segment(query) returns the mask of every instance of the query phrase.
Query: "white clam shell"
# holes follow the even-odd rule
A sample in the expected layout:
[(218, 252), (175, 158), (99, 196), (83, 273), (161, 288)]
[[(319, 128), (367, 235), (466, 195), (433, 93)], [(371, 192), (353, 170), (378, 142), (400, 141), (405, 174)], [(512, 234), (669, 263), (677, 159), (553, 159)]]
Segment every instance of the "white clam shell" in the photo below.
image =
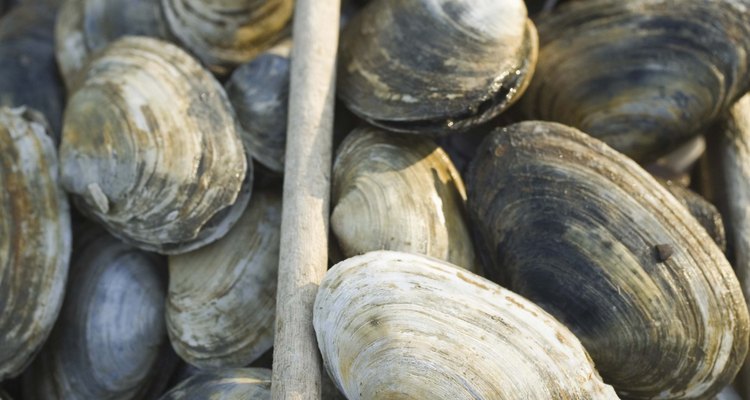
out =
[(341, 391), (350, 399), (548, 399), (555, 398), (578, 399), (617, 399), (612, 388), (602, 382), (581, 344), (571, 332), (540, 308), (522, 297), (471, 273), (439, 260), (415, 254), (384, 251), (376, 251), (341, 262), (331, 269), (322, 282), (315, 302), (313, 320), (318, 342), (327, 370)]

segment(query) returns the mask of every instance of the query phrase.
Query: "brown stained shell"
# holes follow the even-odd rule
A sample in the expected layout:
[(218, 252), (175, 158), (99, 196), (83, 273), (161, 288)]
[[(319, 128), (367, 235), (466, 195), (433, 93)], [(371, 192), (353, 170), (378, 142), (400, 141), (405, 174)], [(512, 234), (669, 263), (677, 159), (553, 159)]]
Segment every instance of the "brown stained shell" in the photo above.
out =
[[(715, 128), (715, 135), (709, 135), (707, 155), (708, 174), (705, 178), (709, 184), (703, 189), (709, 192), (709, 198), (714, 201), (722, 212), (727, 229), (728, 257), (732, 262), (741, 284), (746, 299), (750, 299), (750, 213), (748, 213), (748, 205), (750, 201), (750, 96), (746, 95), (735, 104), (724, 122)], [(750, 397), (750, 356), (738, 378), (741, 388), (741, 392), (745, 398)]]
[(47, 6), (30, 3), (15, 8), (0, 20), (0, 106), (15, 107), (26, 106), (40, 111), (50, 124), (50, 132), (56, 145), (59, 141), (64, 101), (64, 90), (55, 60), (53, 31), (56, 12)]
[(700, 224), (723, 252), (726, 252), (726, 237), (724, 225), (721, 215), (716, 207), (697, 193), (687, 188), (669, 181), (658, 180), (677, 200), (687, 208), (690, 213)]
[(55, 28), (56, 57), (66, 86), (70, 92), (75, 90), (85, 69), (85, 65), (94, 53), (104, 48), (112, 42), (126, 35), (147, 36), (164, 39), (171, 38), (161, 12), (160, 0), (63, 0)]
[(432, 134), (462, 131), (493, 118), (517, 100), (524, 91), (533, 73), (537, 51), (537, 33), (528, 17), (523, 0), (383, 0), (369, 3), (345, 28), (341, 35), (337, 87), (338, 95), (353, 112), (370, 123), (394, 131)]
[(252, 59), (288, 34), (285, 28), (291, 20), (294, 4), (294, 0), (226, 0), (216, 1), (194, 0), (161, 0), (165, 19), (172, 33), (183, 46), (194, 54), (215, 72), (222, 74), (230, 72), (235, 67)]
[(333, 168), (331, 229), (345, 257), (349, 257), (375, 250), (391, 250), (420, 253), (441, 259), (475, 272), (477, 265), (464, 208), (466, 197), (462, 179), (443, 150), (428, 138), (392, 134), (377, 128), (361, 127), (351, 132), (338, 149)]
[(199, 374), (186, 380), (160, 398), (159, 400), (206, 399), (247, 400), (271, 400), (271, 370), (258, 368), (245, 368), (243, 369), (223, 369)]
[(217, 242), (192, 252), (169, 258), (170, 283), (166, 312), (167, 327), (173, 347), (184, 360), (201, 368), (209, 369), (247, 366), (272, 347), (274, 330), (276, 286), (280, 240), (281, 208), (281, 195), (275, 191), (263, 191), (255, 193), (245, 213), (229, 233)]
[(92, 61), (83, 85), (70, 99), (66, 109), (60, 153), (63, 185), (76, 198), (79, 208), (102, 224), (114, 235), (145, 250), (173, 254), (190, 251), (221, 238), (240, 217), (249, 199), (252, 180), (252, 164), (246, 161), (234, 113), (221, 85), (188, 54), (168, 43), (144, 37), (126, 37), (110, 45), (99, 57)]
[(57, 155), (52, 141), (44, 130), (43, 116), (30, 111), (0, 107), (0, 198), (0, 307), (2, 314), (0, 321), (0, 380), (16, 376), (29, 364), (48, 336), (58, 315), (63, 299), (72, 239), (68, 201), (58, 181)]
[(67, 293), (59, 321), (46, 345), (24, 376), (24, 398), (29, 400), (82, 399), (136, 399), (160, 393), (178, 360), (171, 351), (167, 337), (164, 319), (166, 276), (162, 258), (156, 255), (143, 252), (121, 242), (97, 229), (94, 237), (89, 237), (87, 243), (77, 246), (73, 256)]
[(750, 87), (750, 3), (734, 0), (588, 0), (572, 2), (537, 20), (540, 39), (539, 61), (535, 75), (520, 105), (531, 119), (551, 120), (573, 126), (604, 141), (612, 147), (638, 161), (651, 161), (702, 132)]
[(238, 67), (232, 74), (225, 86), (229, 98), (236, 112), (242, 128), (242, 136), (251, 157), (275, 173), (283, 173), (286, 141), (290, 75), (290, 61), (291, 41), (287, 41), (261, 54), (249, 62)]
[(555, 123), (533, 121), (515, 124), (494, 132), (484, 141), (471, 165), (468, 177), (469, 212), (476, 227), (488, 276), (543, 307), (572, 330), (588, 350), (604, 380), (613, 385), (621, 396), (631, 398), (696, 399), (715, 395), (734, 378), (747, 352), (750, 323), (739, 283), (724, 255), (700, 225), (672, 195), (634, 162), (599, 141), (575, 129)]
[(522, 297), (469, 272), (443, 261), (417, 254), (383, 251), (377, 251), (348, 259), (334, 266), (323, 279), (314, 304), (313, 322), (319, 348), (329, 375), (349, 400), (365, 399), (617, 399), (613, 388), (603, 383), (582, 345), (570, 331), (540, 308)]

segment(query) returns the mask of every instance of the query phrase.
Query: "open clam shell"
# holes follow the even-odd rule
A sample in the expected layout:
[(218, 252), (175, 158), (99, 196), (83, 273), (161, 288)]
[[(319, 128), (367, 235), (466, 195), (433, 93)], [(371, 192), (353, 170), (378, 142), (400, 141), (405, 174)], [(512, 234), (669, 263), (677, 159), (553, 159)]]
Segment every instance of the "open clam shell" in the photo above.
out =
[(112, 234), (145, 250), (171, 254), (189, 251), (216, 240), (225, 234), (241, 215), (249, 199), (252, 180), (252, 164), (246, 160), (234, 112), (220, 84), (189, 55), (175, 46), (159, 40), (142, 37), (126, 37), (112, 44), (91, 63), (82, 86), (70, 98), (66, 109), (60, 153), (63, 185), (76, 199), (81, 210), (104, 225)]
[(92, 54), (104, 48), (112, 42), (126, 35), (146, 36), (164, 39), (171, 38), (161, 12), (160, 0), (64, 0), (61, 6), (55, 29), (56, 56), (65, 84), (69, 91), (74, 91)]
[(44, 130), (46, 124), (40, 114), (25, 110), (0, 107), (0, 198), (0, 306), (2, 313), (0, 320), (0, 380), (16, 376), (28, 365), (49, 335), (61, 307), (67, 278), (72, 236), (68, 201), (59, 183), (57, 157), (53, 142)]
[(537, 32), (529, 20), (523, 0), (383, 0), (370, 3), (352, 19), (341, 34), (337, 90), (340, 98), (354, 113), (373, 124), (395, 131), (433, 134), (462, 131), (493, 118), (518, 99), (525, 89), (533, 72), (537, 53)]
[(275, 191), (263, 191), (255, 193), (245, 213), (229, 233), (217, 242), (192, 252), (169, 258), (170, 280), (166, 311), (167, 327), (174, 349), (186, 361), (201, 368), (221, 368), (246, 366), (272, 347), (274, 330), (276, 286), (280, 240), (281, 208), (281, 195)]
[(522, 297), (471, 273), (443, 261), (416, 254), (385, 251), (378, 251), (351, 258), (334, 266), (322, 281), (314, 306), (313, 323), (325, 366), (336, 384), (348, 399), (548, 399), (552, 398), (589, 399), (617, 399), (612, 388), (602, 382), (584, 348), (572, 333), (540, 308)]
[(59, 143), (64, 101), (64, 90), (55, 60), (54, 45), (54, 27), (56, 12), (48, 7), (31, 3), (17, 7), (0, 20), (0, 106), (16, 107), (25, 106), (30, 107), (42, 113), (50, 124), (50, 132), (55, 143)]
[(602, 140), (617, 150), (639, 161), (653, 160), (702, 132), (750, 87), (750, 13), (746, 2), (731, 0), (590, 0), (572, 2), (537, 20), (540, 40), (539, 61), (535, 75), (520, 105), (531, 119), (551, 120), (573, 126)]
[(239, 65), (252, 59), (263, 51), (269, 48), (288, 33), (284, 30), (291, 19), (294, 4), (294, 0), (226, 0), (216, 1), (194, 0), (161, 0), (164, 16), (170, 30), (181, 44), (217, 73), (224, 74)]
[(734, 378), (747, 352), (750, 323), (739, 283), (724, 255), (687, 209), (636, 163), (597, 140), (573, 128), (555, 123), (533, 121), (515, 124), (492, 133), (481, 146), (467, 176), (470, 215), (476, 227), (488, 276), (543, 307), (574, 331), (592, 357), (602, 377), (626, 398), (697, 399), (715, 395)]
[(227, 94), (235, 110), (242, 129), (242, 137), (251, 156), (270, 170), (277, 173), (283, 173), (286, 141), (290, 71), (290, 61), (291, 41), (287, 41), (261, 54), (248, 63), (242, 65), (235, 70), (225, 85)]
[(145, 253), (119, 241), (99, 230), (98, 235), (83, 246), (77, 247), (71, 267), (68, 291), (60, 318), (47, 344), (24, 376), (24, 397), (32, 400), (77, 399), (137, 399), (163, 388), (177, 361), (169, 346), (163, 314), (165, 301), (166, 277), (162, 259), (154, 254)]
[(377, 128), (361, 127), (350, 133), (338, 149), (333, 168), (331, 229), (345, 258), (375, 250), (391, 250), (419, 253), (442, 259), (475, 272), (477, 264), (465, 213), (466, 196), (463, 181), (444, 151), (428, 138), (392, 134)]
[(187, 379), (160, 398), (160, 400), (205, 399), (223, 399), (232, 400), (236, 399), (271, 400), (271, 370), (260, 368), (244, 368), (242, 369), (223, 369), (215, 371), (202, 373)]

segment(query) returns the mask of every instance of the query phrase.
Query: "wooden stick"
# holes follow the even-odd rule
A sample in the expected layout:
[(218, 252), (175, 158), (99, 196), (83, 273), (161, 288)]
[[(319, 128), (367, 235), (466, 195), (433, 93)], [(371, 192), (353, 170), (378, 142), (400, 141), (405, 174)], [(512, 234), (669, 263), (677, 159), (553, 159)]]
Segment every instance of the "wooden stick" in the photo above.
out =
[(294, 16), (289, 109), (283, 195), (283, 209), (281, 229), (281, 249), (278, 276), (276, 320), (273, 365), (272, 396), (274, 400), (321, 399), (321, 362), (312, 323), (313, 304), (319, 284), (327, 270), (331, 159), (335, 88), (335, 70), (339, 28), (340, 0), (297, 0)]

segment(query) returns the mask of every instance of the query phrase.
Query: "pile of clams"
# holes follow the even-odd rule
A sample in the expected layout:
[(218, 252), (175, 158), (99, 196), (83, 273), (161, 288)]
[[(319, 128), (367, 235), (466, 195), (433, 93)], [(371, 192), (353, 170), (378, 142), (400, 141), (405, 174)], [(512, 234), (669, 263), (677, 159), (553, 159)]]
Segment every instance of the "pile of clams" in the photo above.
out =
[[(324, 371), (317, 399), (750, 399), (750, 93), (750, 0), (699, 0), (355, 0), (343, 2), (337, 65), (335, 143), (331, 179), (329, 270), (320, 284), (310, 318)], [(0, 0), (0, 399), (271, 399), (279, 256), (287, 249), (281, 241), (282, 193), (293, 46), (293, 0)]]

